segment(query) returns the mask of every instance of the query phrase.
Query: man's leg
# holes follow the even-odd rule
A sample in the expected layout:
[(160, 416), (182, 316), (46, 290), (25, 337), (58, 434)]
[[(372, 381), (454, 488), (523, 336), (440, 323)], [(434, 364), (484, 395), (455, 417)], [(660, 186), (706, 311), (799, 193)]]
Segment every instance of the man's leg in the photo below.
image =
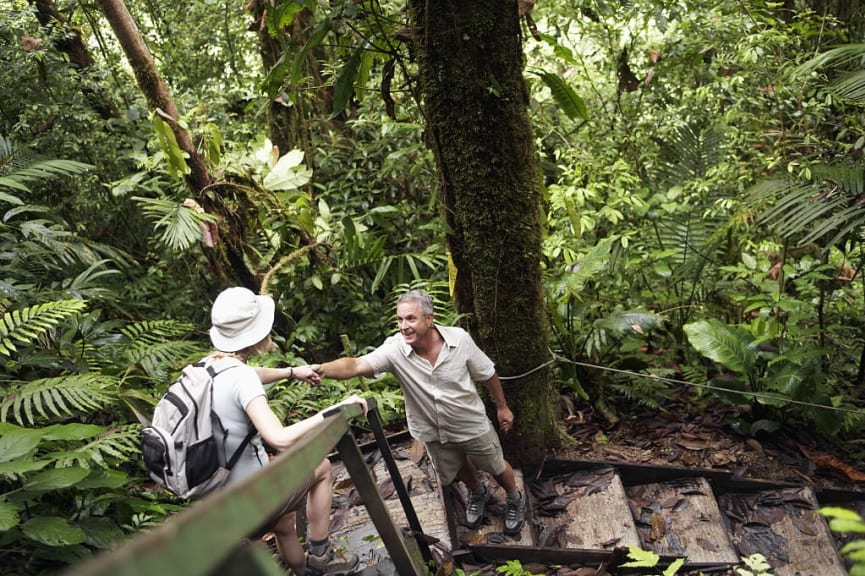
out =
[(509, 462), (505, 461), (505, 470), (500, 474), (493, 476), (498, 483), (505, 491), (509, 495), (515, 494), (517, 490), (514, 472)]
[(457, 473), (457, 478), (466, 485), (470, 492), (474, 492), (478, 490), (482, 487), (482, 484), (476, 468), (471, 460), (468, 456), (465, 456), (463, 464)]
[(505, 459), (505, 470), (501, 474), (493, 476), (507, 493), (506, 502), (504, 524), (504, 532), (509, 535), (516, 535), (521, 532), (524, 521), (525, 511), (526, 505), (524, 495), (517, 490), (515, 478), (513, 470), (510, 464)]

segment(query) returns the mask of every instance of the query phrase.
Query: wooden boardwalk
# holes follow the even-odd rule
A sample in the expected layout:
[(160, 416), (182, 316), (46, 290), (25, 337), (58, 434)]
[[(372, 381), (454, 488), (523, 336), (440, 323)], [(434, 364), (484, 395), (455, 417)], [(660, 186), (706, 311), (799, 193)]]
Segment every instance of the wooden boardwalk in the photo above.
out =
[[(577, 461), (555, 461), (528, 483), (517, 470), (518, 485), (528, 497), (527, 521), (518, 537), (503, 534), (504, 493), (491, 478), (484, 476), (492, 495), (484, 522), (477, 530), (463, 527), (466, 492), (462, 485), (442, 490), (422, 445), (405, 439), (391, 448), (401, 474), (436, 565), (470, 568), (512, 560), (549, 566), (596, 567), (599, 574), (617, 574), (615, 567), (626, 560), (627, 548), (635, 546), (658, 553), (665, 564), (677, 558), (686, 558), (684, 573), (731, 573), (744, 557), (759, 552), (768, 558), (775, 576), (844, 576), (848, 572), (837, 550), (837, 543), (819, 512), (819, 497), (810, 488), (736, 479), (720, 471)], [(361, 556), (365, 575), (397, 575), (348, 476), (337, 462), (332, 530), (335, 540)], [(408, 522), (378, 449), (365, 456), (394, 523), (408, 531)]]

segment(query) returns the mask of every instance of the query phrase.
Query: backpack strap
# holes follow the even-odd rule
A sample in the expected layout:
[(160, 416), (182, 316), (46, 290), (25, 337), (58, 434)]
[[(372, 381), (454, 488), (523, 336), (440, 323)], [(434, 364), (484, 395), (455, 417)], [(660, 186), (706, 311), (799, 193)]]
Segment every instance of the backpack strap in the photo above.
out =
[(239, 459), (242, 453), (252, 439), (257, 433), (257, 431), (254, 426), (250, 426), (250, 430), (230, 459), (226, 464), (226, 469), (231, 470)]

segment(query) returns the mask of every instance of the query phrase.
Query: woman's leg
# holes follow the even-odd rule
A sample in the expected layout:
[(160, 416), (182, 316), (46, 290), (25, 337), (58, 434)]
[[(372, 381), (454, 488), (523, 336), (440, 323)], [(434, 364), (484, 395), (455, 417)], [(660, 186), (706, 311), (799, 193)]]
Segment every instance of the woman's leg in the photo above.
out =
[(291, 568), (295, 575), (303, 576), (306, 572), (306, 559), (305, 552), (299, 540), (296, 529), (294, 512), (290, 512), (280, 517), (273, 529), (276, 540), (277, 549), (285, 564)]
[(307, 517), (309, 524), (309, 538), (313, 541), (321, 541), (329, 538), (330, 517), (332, 498), (332, 469), (330, 461), (325, 458), (316, 468), (313, 474), (313, 484), (308, 493), (307, 500)]

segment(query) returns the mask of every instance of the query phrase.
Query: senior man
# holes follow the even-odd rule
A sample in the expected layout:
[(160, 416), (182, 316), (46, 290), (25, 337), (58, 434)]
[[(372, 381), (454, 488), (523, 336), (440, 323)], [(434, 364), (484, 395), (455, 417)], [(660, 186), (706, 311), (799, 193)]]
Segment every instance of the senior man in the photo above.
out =
[(497, 434), (487, 416), (474, 382), (484, 383), (497, 407), (497, 418), (502, 432), (512, 430), (514, 416), (507, 403), (493, 362), (476, 344), (466, 331), (457, 327), (435, 325), (433, 299), (425, 292), (414, 290), (402, 295), (397, 302), (396, 311), (399, 331), (370, 353), (356, 358), (344, 358), (311, 366), (320, 376), (340, 380), (361, 376), (369, 377), (390, 371), (398, 380), (404, 393), (408, 426), (412, 437), (425, 443), (443, 485), (449, 485), (457, 478), (469, 488), (465, 525), (475, 529), (483, 523), (485, 508), (490, 496), (478, 473), (479, 469), (490, 473), (507, 494), (503, 532), (509, 535), (519, 535), (524, 522), (525, 497), (517, 488), (513, 469), (505, 459)]

